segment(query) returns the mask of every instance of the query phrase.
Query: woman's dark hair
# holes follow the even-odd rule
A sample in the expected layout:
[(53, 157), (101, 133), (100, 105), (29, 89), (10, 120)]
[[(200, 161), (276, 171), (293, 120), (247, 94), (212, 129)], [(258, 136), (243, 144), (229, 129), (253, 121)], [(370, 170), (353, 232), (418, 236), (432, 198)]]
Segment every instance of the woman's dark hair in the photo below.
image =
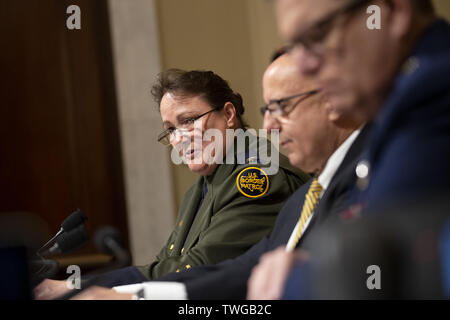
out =
[(223, 108), (226, 102), (230, 102), (234, 105), (236, 112), (236, 116), (239, 122), (239, 126), (246, 129), (247, 125), (242, 118), (244, 111), (243, 101), (240, 94), (234, 92), (226, 81), (212, 71), (187, 71), (179, 69), (170, 69), (163, 72), (158, 75), (157, 82), (151, 89), (151, 93), (159, 107), (164, 94), (170, 92), (180, 97), (187, 96), (201, 96), (209, 104), (214, 108), (220, 109)]
[(431, 0), (412, 0), (413, 6), (422, 14), (428, 15), (430, 14), (434, 14), (435, 12), (434, 6)]

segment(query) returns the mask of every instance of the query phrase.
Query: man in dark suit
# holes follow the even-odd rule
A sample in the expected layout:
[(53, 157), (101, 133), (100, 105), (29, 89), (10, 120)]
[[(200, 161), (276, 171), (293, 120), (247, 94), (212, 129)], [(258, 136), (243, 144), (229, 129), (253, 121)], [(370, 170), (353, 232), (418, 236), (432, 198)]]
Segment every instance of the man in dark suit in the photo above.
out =
[[(347, 205), (351, 188), (355, 179), (355, 174), (353, 168), (362, 148), (367, 129), (359, 130), (360, 124), (352, 128), (342, 128), (337, 126), (328, 118), (325, 100), (315, 83), (299, 76), (299, 72), (288, 55), (283, 55), (270, 65), (264, 76), (263, 86), (266, 105), (261, 110), (265, 117), (265, 128), (279, 130), (281, 145), (287, 150), (290, 163), (309, 172), (315, 172), (317, 176), (299, 189), (287, 202), (279, 214), (273, 231), (270, 236), (264, 238), (244, 254), (234, 259), (230, 259), (215, 265), (193, 267), (185, 271), (169, 274), (152, 282), (114, 288), (118, 293), (102, 288), (93, 288), (79, 295), (79, 299), (111, 299), (115, 298), (128, 299), (138, 293), (148, 299), (245, 299), (247, 295), (247, 282), (253, 269), (258, 263), (261, 256), (266, 253), (282, 246), (286, 261), (294, 261), (297, 256), (294, 249), (299, 247), (307, 248), (309, 235), (325, 221)], [(272, 283), (278, 288), (282, 288), (282, 282)], [(309, 210), (310, 216), (304, 215)]]

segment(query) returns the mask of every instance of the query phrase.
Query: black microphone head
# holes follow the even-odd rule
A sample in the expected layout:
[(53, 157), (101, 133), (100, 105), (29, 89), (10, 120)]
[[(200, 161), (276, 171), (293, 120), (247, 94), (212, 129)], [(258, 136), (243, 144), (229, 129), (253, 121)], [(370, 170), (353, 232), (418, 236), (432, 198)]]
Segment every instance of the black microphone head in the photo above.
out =
[(109, 239), (114, 239), (117, 243), (122, 244), (122, 240), (120, 232), (115, 228), (110, 226), (104, 226), (97, 230), (94, 237), (94, 242), (98, 250), (105, 253), (111, 253), (111, 248), (107, 245), (106, 241)]
[(75, 228), (84, 223), (87, 219), (87, 217), (84, 212), (79, 209), (76, 210), (76, 211), (71, 214), (62, 222), (61, 226), (64, 231), (67, 232)]
[(61, 253), (64, 253), (78, 248), (87, 241), (89, 240), (89, 236), (85, 227), (83, 223), (81, 225), (70, 231), (62, 234), (56, 243), (58, 244), (58, 248)]

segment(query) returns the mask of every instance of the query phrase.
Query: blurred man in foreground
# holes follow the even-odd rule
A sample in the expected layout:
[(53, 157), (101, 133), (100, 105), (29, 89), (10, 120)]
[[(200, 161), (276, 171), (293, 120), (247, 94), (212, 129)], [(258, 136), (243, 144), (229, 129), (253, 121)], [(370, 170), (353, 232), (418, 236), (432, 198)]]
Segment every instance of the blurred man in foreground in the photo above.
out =
[[(317, 80), (329, 102), (329, 114), (331, 119), (339, 119), (339, 125), (345, 127), (356, 121), (374, 121), (365, 152), (355, 169), (358, 178), (354, 194), (354, 204), (349, 211), (383, 212), (385, 208), (420, 199), (425, 202), (433, 195), (434, 207), (444, 202), (450, 189), (450, 79), (447, 75), (450, 71), (450, 26), (446, 22), (437, 18), (430, 0), (380, 0), (376, 1), (358, 0), (335, 1), (331, 0), (275, 0), (279, 31), (290, 44), (290, 53), (303, 76), (311, 77)], [(302, 288), (291, 286), (292, 291), (288, 298), (298, 298), (302, 296)], [(299, 266), (292, 277), (300, 280), (303, 271)], [(373, 28), (373, 22), (379, 26)], [(361, 217), (365, 214), (353, 214)]]
[[(422, 197), (450, 190), (450, 107), (450, 68), (450, 27), (447, 22), (437, 19), (430, 0), (380, 0), (376, 1), (358, 0), (337, 1), (333, 0), (276, 0), (276, 11), (280, 33), (290, 44), (290, 51), (303, 76), (315, 77), (329, 102), (330, 118), (340, 118), (340, 123), (343, 127), (356, 120), (362, 121), (375, 120), (366, 152), (358, 168), (358, 202), (372, 209), (417, 197)], [(379, 28), (371, 29), (374, 20)], [(380, 13), (376, 22), (373, 12)]]

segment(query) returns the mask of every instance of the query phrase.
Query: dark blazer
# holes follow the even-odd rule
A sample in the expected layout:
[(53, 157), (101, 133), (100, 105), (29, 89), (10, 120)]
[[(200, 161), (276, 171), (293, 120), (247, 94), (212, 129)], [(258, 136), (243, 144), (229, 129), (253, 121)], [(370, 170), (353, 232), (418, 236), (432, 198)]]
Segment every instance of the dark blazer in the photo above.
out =
[[(245, 299), (247, 290), (247, 281), (253, 268), (258, 262), (261, 255), (282, 245), (286, 245), (299, 217), (305, 196), (312, 181), (310, 181), (294, 193), (284, 206), (278, 217), (273, 231), (270, 236), (264, 238), (244, 254), (236, 258), (227, 260), (217, 265), (203, 266), (196, 267), (181, 273), (172, 273), (158, 279), (158, 281), (174, 281), (183, 282), (186, 286), (189, 299)], [(352, 145), (319, 203), (310, 226), (298, 245), (307, 249), (310, 236), (324, 221), (335, 216), (347, 207), (355, 177), (355, 165), (360, 155), (369, 127), (366, 126)]]
[(381, 209), (379, 205), (386, 206), (406, 200), (417, 198), (425, 199), (430, 194), (450, 192), (450, 25), (442, 20), (437, 20), (419, 39), (411, 55), (395, 79), (390, 93), (373, 124), (372, 132), (368, 140), (368, 149), (364, 154), (364, 159), (369, 165), (369, 183), (367, 189), (362, 192), (356, 190), (355, 201), (365, 204), (368, 209)]

